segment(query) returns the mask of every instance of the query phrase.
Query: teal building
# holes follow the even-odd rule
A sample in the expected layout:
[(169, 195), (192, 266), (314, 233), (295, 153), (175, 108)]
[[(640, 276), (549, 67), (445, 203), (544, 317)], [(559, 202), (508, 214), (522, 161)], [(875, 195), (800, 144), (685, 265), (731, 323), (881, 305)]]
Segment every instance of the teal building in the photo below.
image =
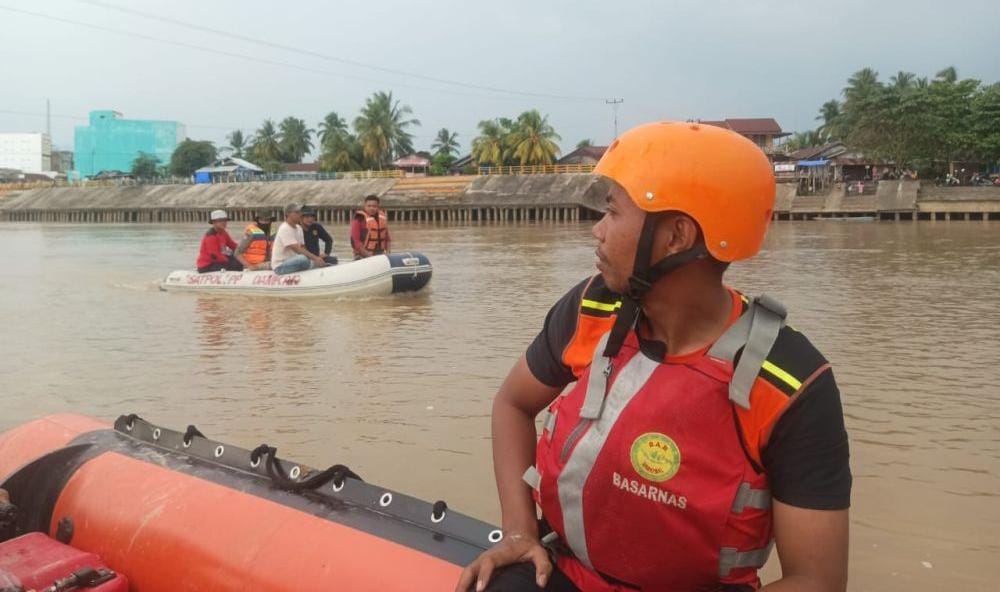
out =
[(90, 111), (89, 125), (75, 127), (74, 141), (76, 170), (85, 178), (104, 171), (130, 171), (134, 160), (142, 152), (156, 156), (162, 164), (167, 164), (175, 148), (187, 135), (182, 123), (171, 121), (137, 120), (124, 119), (119, 111)]

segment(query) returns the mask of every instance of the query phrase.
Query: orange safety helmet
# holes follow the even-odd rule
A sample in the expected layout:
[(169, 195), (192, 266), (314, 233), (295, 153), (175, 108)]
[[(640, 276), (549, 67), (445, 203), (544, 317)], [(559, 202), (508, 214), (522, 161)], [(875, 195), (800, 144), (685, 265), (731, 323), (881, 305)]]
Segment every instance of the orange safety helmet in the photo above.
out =
[(638, 207), (648, 212), (679, 211), (691, 217), (700, 225), (708, 252), (717, 260), (728, 262), (749, 258), (759, 251), (771, 219), (775, 197), (775, 182), (772, 167), (764, 153), (751, 141), (735, 132), (711, 125), (679, 122), (659, 122), (641, 125), (626, 132), (613, 142), (597, 165), (594, 172), (609, 178), (621, 185)]

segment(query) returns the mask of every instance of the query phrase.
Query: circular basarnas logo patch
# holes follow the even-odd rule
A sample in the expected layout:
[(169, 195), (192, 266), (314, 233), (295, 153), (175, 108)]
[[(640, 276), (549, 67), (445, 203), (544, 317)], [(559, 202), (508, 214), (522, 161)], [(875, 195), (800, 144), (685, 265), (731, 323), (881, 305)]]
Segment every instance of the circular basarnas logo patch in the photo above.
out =
[(679, 448), (673, 440), (664, 434), (653, 432), (649, 432), (639, 436), (632, 444), (630, 455), (632, 466), (639, 475), (651, 481), (658, 482), (664, 482), (675, 476), (681, 466), (681, 456)]

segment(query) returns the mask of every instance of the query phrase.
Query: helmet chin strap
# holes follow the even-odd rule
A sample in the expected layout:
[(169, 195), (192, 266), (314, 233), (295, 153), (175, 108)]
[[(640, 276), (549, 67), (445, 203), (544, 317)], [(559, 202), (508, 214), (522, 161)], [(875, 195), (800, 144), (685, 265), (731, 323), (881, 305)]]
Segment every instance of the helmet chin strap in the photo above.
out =
[(664, 257), (654, 264), (650, 265), (652, 245), (658, 216), (651, 214), (646, 214), (638, 242), (636, 255), (632, 273), (628, 280), (628, 287), (622, 297), (622, 305), (611, 331), (603, 355), (609, 359), (617, 355), (629, 330), (635, 325), (641, 308), (642, 300), (655, 283), (675, 270), (693, 261), (707, 258), (709, 254), (704, 243), (700, 243), (687, 250)]

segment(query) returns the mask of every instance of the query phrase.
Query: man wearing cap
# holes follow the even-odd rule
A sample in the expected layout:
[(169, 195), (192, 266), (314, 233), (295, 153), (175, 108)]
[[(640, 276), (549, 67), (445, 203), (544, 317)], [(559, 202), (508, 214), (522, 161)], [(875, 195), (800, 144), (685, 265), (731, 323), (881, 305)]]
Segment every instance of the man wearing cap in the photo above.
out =
[(302, 208), (297, 204), (291, 203), (284, 208), (285, 220), (279, 227), (274, 240), (271, 255), (271, 266), (275, 274), (282, 275), (300, 272), (316, 267), (324, 267), (328, 264), (320, 257), (309, 252), (304, 245), (304, 233), (301, 225), (302, 217)]
[[(323, 226), (317, 220), (316, 210), (305, 206), (302, 211), (302, 223), (305, 241), (304, 244), (307, 250), (314, 255), (320, 256), (330, 265), (335, 265), (338, 261), (336, 257), (331, 255), (333, 244), (333, 239)], [(321, 255), (319, 245), (322, 240), (324, 244), (324, 253)]]
[(237, 271), (243, 271), (243, 266), (233, 253), (237, 246), (226, 230), (228, 219), (227, 213), (223, 210), (215, 210), (210, 213), (210, 221), (211, 227), (205, 234), (201, 242), (200, 250), (196, 265), (199, 273), (206, 273), (224, 270)]
[(265, 270), (270, 269), (270, 253), (275, 234), (272, 224), (275, 220), (274, 216), (260, 212), (254, 212), (254, 221), (245, 228), (243, 238), (236, 250), (235, 256), (244, 266), (245, 270)]

